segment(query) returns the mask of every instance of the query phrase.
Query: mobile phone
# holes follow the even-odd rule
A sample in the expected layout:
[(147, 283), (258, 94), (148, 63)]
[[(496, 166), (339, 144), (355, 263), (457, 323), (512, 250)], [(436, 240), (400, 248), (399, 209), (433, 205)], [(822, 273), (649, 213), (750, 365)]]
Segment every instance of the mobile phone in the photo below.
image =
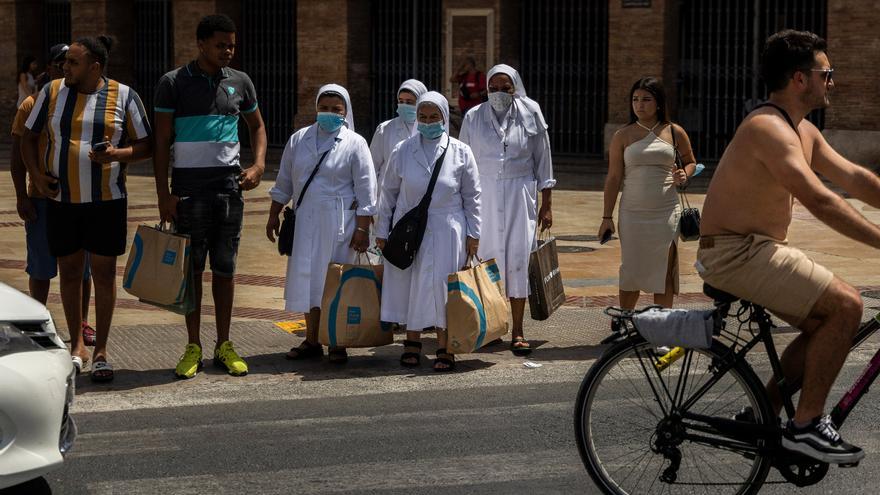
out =
[(108, 148), (111, 143), (108, 141), (103, 141), (92, 145), (92, 150), (96, 152), (104, 152)]
[(611, 239), (612, 235), (612, 231), (611, 229), (607, 229), (601, 234), (600, 244), (604, 244), (608, 242)]

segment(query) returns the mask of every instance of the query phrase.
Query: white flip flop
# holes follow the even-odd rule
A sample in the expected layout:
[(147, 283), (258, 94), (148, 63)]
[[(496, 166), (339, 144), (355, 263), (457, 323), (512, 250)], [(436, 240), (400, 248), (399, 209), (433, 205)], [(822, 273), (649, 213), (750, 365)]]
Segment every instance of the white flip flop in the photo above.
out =
[(77, 374), (81, 373), (83, 366), (83, 361), (81, 357), (77, 356), (72, 356), (72, 361), (73, 365), (76, 369)]

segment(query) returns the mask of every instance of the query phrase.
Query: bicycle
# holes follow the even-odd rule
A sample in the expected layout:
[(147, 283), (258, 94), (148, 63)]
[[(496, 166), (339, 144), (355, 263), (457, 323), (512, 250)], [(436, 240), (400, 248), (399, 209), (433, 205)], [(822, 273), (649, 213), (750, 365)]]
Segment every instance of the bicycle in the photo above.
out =
[[(632, 317), (641, 312), (609, 307), (604, 312), (612, 318), (613, 335), (602, 342), (613, 345), (595, 362), (582, 381), (575, 408), (575, 432), (581, 459), (596, 485), (607, 494), (708, 493), (713, 495), (758, 493), (772, 467), (778, 470), (785, 480), (802, 488), (822, 481), (830, 465), (781, 448), (782, 423), (773, 411), (764, 386), (745, 357), (759, 342), (764, 344), (774, 378), (782, 393), (784, 411), (790, 419), (795, 413), (793, 398), (801, 384), (785, 382), (771, 331), (776, 327), (765, 309), (704, 284), (704, 293), (715, 301), (712, 313), (713, 343), (706, 349), (661, 348), (646, 341), (638, 332)], [(830, 413), (834, 424), (840, 427), (880, 373), (880, 350)], [(862, 324), (853, 340), (853, 350), (880, 328), (880, 314)], [(731, 305), (740, 300), (739, 310), (731, 314)], [(727, 325), (727, 316), (733, 316), (738, 324)]]

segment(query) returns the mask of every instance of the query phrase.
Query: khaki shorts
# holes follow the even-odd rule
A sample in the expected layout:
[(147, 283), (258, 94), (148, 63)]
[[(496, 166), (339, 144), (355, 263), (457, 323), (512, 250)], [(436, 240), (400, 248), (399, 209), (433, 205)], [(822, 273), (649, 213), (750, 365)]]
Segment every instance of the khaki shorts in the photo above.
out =
[(815, 304), (834, 278), (833, 273), (815, 262), (799, 250), (788, 246), (786, 241), (755, 234), (746, 236), (734, 235), (705, 236), (701, 238), (695, 266), (705, 282), (716, 288), (766, 308), (796, 325), (802, 322), (807, 318)]

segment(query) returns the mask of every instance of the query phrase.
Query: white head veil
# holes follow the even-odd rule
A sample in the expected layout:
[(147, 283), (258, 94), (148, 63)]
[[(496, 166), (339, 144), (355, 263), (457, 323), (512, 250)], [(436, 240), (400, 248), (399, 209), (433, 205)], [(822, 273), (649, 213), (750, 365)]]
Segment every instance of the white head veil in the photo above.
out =
[(517, 70), (510, 66), (505, 64), (497, 64), (488, 73), (486, 78), (488, 90), (488, 81), (496, 74), (504, 74), (511, 78), (515, 89), (514, 100), (514, 105), (516, 105), (517, 113), (528, 133), (532, 135), (536, 135), (545, 131), (548, 127), (540, 108), (539, 104), (535, 101), (528, 97), (522, 79)]
[[(399, 96), (400, 92), (405, 90), (413, 93), (417, 100), (428, 91), (426, 86), (420, 81), (416, 79), (408, 79), (402, 83), (398, 90), (397, 95)], [(418, 134), (417, 125), (411, 125), (410, 136)]]
[(354, 131), (354, 119), (350, 96), (347, 90), (339, 84), (326, 84), (320, 88), (317, 95), (315, 104), (317, 105), (319, 99), (327, 93), (335, 93), (342, 96), (346, 106), (346, 114), (345, 118), (346, 124), (349, 130)]
[(401, 84), (397, 93), (399, 97), (400, 92), (405, 90), (410, 92), (414, 94), (417, 100), (424, 94), (428, 91), (424, 83), (416, 79), (408, 79)]
[(449, 103), (445, 96), (435, 91), (429, 91), (420, 96), (417, 102), (417, 109), (425, 103), (430, 103), (436, 105), (440, 110), (443, 117), (443, 122), (446, 128), (447, 134), (449, 129)]

